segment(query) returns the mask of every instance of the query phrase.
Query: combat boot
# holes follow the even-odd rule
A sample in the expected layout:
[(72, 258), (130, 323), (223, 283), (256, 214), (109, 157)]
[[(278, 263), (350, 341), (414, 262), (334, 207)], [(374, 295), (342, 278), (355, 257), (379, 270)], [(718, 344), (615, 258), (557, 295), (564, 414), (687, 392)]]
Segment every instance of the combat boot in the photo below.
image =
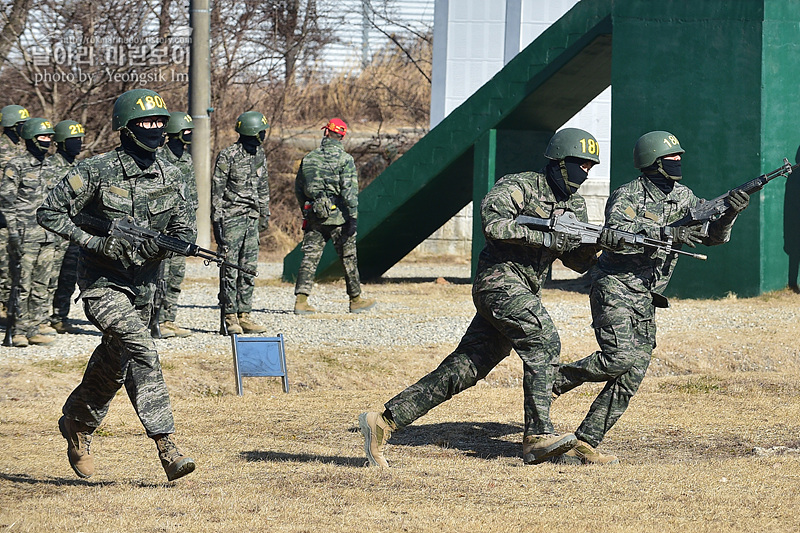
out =
[(301, 315), (312, 314), (316, 313), (316, 309), (308, 303), (308, 295), (300, 293), (296, 294), (296, 300), (294, 308), (294, 314)]
[(392, 432), (397, 427), (385, 418), (381, 413), (375, 412), (366, 412), (359, 415), (359, 424), (360, 430), (365, 439), (364, 448), (370, 466), (377, 466), (383, 468), (390, 468), (383, 454), (384, 446), (391, 436)]
[(570, 433), (566, 435), (551, 434), (535, 435), (529, 435), (524, 437), (523, 444), (523, 460), (525, 464), (539, 464), (551, 457), (563, 454), (575, 446), (577, 442), (575, 435)]
[(613, 455), (601, 453), (594, 447), (582, 440), (577, 440), (576, 445), (570, 450), (563, 454), (553, 458), (553, 462), (564, 464), (589, 465), (607, 465), (619, 463), (619, 459)]
[(229, 334), (242, 334), (243, 330), (235, 313), (225, 314), (225, 323)]
[(51, 321), (50, 327), (54, 329), (58, 334), (73, 333), (76, 331), (76, 327), (72, 323), (70, 320), (65, 318), (60, 320), (55, 321)]
[(165, 321), (159, 325), (163, 337), (165, 332), (171, 332), (172, 336), (179, 337), (186, 337), (191, 335), (193, 333), (189, 330), (178, 326), (173, 322), (171, 321)]
[(154, 437), (159, 454), (160, 460), (169, 481), (173, 481), (194, 471), (196, 466), (194, 460), (182, 454), (175, 444), (171, 439), (169, 434), (165, 434)]
[(56, 341), (56, 337), (53, 335), (45, 335), (39, 332), (31, 336), (27, 337), (28, 344), (39, 345), (48, 345), (53, 343)]
[(29, 344), (28, 338), (24, 335), (20, 334), (16, 334), (12, 336), (12, 345), (15, 347), (27, 347)]
[(48, 324), (47, 323), (43, 323), (38, 326), (38, 330), (39, 334), (43, 335), (54, 336), (57, 334), (57, 330), (56, 330)]
[(90, 451), (90, 445), (92, 438), (91, 432), (85, 424), (62, 416), (58, 421), (58, 425), (61, 433), (68, 443), (67, 453), (69, 462), (72, 468), (77, 475), (82, 478), (90, 478), (94, 473), (94, 465), (93, 458)]
[(376, 305), (376, 300), (372, 299), (368, 299), (362, 298), (360, 295), (350, 299), (349, 309), (351, 313), (358, 313), (366, 311)]
[(238, 318), (239, 324), (244, 333), (262, 333), (268, 330), (266, 327), (252, 321), (250, 317), (250, 313), (239, 313)]

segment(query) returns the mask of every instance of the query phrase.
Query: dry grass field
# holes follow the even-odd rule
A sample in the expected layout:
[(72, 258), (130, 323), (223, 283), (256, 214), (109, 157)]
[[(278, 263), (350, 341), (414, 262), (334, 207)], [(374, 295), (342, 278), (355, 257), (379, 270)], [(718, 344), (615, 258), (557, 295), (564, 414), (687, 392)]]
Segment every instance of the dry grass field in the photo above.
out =
[[(213, 304), (182, 312), (209, 326), (189, 339), (157, 341), (178, 427), (176, 441), (198, 462), (197, 471), (179, 481), (167, 482), (156, 455), (123, 391), (117, 396), (92, 445), (98, 473), (87, 481), (75, 477), (66, 461), (66, 445), (55, 426), (64, 400), (79, 380), (96, 336), (67, 355), (38, 351), (27, 361), (18, 349), (0, 349), (0, 531), (29, 532), (388, 532), (656, 531), (663, 533), (694, 531), (800, 531), (800, 340), (797, 333), (800, 296), (785, 290), (751, 299), (679, 300), (659, 315), (659, 345), (647, 377), (624, 417), (609, 433), (601, 448), (620, 456), (621, 464), (607, 467), (524, 466), (521, 459), (522, 415), (521, 368), (513, 354), (483, 381), (394, 435), (386, 448), (391, 471), (366, 468), (356, 417), (361, 411), (380, 409), (383, 402), (436, 366), (459, 340), (460, 332), (447, 341), (407, 335), (393, 346), (378, 334), (374, 345), (340, 341), (337, 332), (350, 327), (366, 332), (373, 326), (402, 321), (423, 332), (434, 319), (465, 326), (473, 312), (469, 284), (418, 278), (365, 285), (368, 293), (381, 301), (373, 314), (348, 316), (342, 284), (319, 286), (319, 297), (329, 295), (337, 308), (310, 318), (291, 315), (292, 286), (271, 279), (259, 283), (256, 318), (287, 333), (287, 355), (292, 391), (284, 395), (277, 378), (246, 378), (242, 398), (235, 394), (229, 341), (213, 333), (216, 309)], [(561, 332), (564, 359), (580, 358), (594, 349), (586, 294), (566, 283), (544, 291), (544, 300)], [(551, 414), (560, 432), (575, 429), (599, 388), (592, 384), (560, 397)], [(216, 294), (214, 278), (188, 279), (186, 289)], [(311, 342), (290, 333), (311, 327), (322, 330), (328, 340)]]

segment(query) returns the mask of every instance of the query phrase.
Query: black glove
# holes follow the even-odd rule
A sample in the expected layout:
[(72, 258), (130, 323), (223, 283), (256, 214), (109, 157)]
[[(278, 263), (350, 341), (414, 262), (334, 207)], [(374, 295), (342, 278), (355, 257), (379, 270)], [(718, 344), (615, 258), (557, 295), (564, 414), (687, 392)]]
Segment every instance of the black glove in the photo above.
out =
[(19, 234), (9, 234), (7, 248), (7, 250), (10, 256), (18, 260), (22, 255), (22, 243)]
[(87, 249), (96, 253), (104, 256), (112, 260), (118, 260), (122, 258), (125, 251), (124, 244), (119, 238), (111, 236), (107, 237), (92, 236), (86, 244)]
[(556, 231), (551, 233), (545, 233), (545, 238), (543, 241), (543, 245), (555, 253), (559, 254), (571, 251), (577, 248), (581, 245), (581, 236)]
[(269, 226), (269, 221), (270, 215), (266, 215), (259, 218), (259, 232), (262, 232), (267, 230)]
[(602, 248), (613, 251), (617, 251), (623, 248), (626, 242), (624, 236), (609, 228), (603, 228), (600, 235), (598, 242)]
[(349, 237), (356, 234), (357, 230), (357, 218), (350, 218), (345, 221), (342, 229), (342, 233), (344, 237)]
[(216, 243), (217, 243), (218, 247), (223, 248), (227, 247), (228, 245), (223, 236), (223, 230), (221, 221), (212, 222), (212, 226), (215, 239)]
[(138, 251), (139, 255), (147, 261), (147, 260), (163, 258), (165, 252), (157, 243), (155, 237), (151, 237), (140, 244)]
[(703, 238), (703, 234), (696, 228), (689, 226), (682, 226), (678, 227), (666, 227), (662, 228), (662, 238), (666, 239), (671, 237), (674, 244), (685, 244), (692, 248), (696, 247), (696, 243), (701, 242)]
[(745, 209), (749, 204), (749, 196), (746, 192), (739, 190), (734, 190), (730, 192), (728, 199), (732, 211), (737, 214)]

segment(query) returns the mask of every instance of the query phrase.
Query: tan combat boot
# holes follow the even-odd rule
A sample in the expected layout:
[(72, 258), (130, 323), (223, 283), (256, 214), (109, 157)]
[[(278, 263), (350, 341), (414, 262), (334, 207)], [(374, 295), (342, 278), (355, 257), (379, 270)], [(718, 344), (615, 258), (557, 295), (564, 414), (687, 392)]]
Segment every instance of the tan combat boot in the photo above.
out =
[(312, 314), (316, 313), (316, 309), (308, 303), (308, 295), (300, 293), (296, 294), (296, 300), (294, 308), (294, 314), (301, 315)]
[(533, 435), (524, 436), (523, 445), (523, 460), (525, 464), (539, 464), (551, 457), (563, 454), (575, 446), (577, 440), (574, 434), (570, 434), (564, 435), (553, 434)]
[(619, 460), (616, 456), (603, 454), (586, 442), (581, 440), (577, 440), (577, 444), (569, 451), (559, 456), (553, 458), (553, 462), (565, 464), (602, 465), (618, 464)]
[(73, 325), (69, 319), (64, 319), (53, 322), (51, 322), (50, 327), (54, 329), (58, 334), (73, 333), (77, 331), (77, 328)]
[(160, 460), (169, 481), (173, 481), (194, 471), (196, 466), (194, 460), (182, 454), (175, 444), (171, 439), (169, 434), (165, 434), (154, 437), (154, 440), (158, 449)]
[(69, 462), (72, 468), (77, 475), (82, 478), (90, 478), (95, 472), (93, 458), (90, 451), (90, 445), (92, 437), (88, 427), (84, 424), (62, 416), (58, 422), (59, 428), (62, 435), (68, 442), (68, 446), (67, 453)]
[(366, 311), (376, 305), (376, 300), (372, 299), (368, 299), (362, 298), (360, 295), (350, 299), (349, 309), (351, 313), (358, 313)]
[(366, 412), (359, 415), (359, 424), (360, 430), (365, 439), (364, 448), (370, 466), (377, 466), (383, 468), (390, 468), (383, 454), (384, 446), (391, 436), (392, 432), (396, 427), (384, 418), (382, 414), (377, 412)]
[(26, 338), (29, 344), (38, 345), (48, 345), (53, 343), (57, 340), (55, 335), (46, 335), (38, 332), (33, 335)]
[(16, 334), (12, 336), (12, 345), (15, 347), (27, 347), (29, 344), (28, 339), (25, 335), (21, 334)]
[(54, 336), (57, 334), (57, 330), (50, 326), (50, 324), (45, 323), (38, 325), (38, 330), (39, 334), (45, 335)]
[(267, 331), (266, 327), (252, 321), (250, 317), (250, 313), (239, 313), (238, 318), (239, 323), (244, 333), (262, 333)]
[(170, 321), (166, 321), (158, 325), (162, 333), (162, 336), (165, 336), (165, 332), (170, 332), (175, 337), (186, 337), (191, 335), (192, 333), (190, 330), (177, 326), (174, 322)]
[(239, 323), (239, 319), (235, 313), (225, 314), (225, 321), (227, 329), (229, 334), (242, 334), (243, 330)]

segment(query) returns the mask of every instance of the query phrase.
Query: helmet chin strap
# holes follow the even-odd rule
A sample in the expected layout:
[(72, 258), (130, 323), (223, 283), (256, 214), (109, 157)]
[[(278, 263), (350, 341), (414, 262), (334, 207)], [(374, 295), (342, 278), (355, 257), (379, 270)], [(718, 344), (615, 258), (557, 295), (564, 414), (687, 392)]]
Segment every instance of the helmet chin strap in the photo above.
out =
[(656, 162), (656, 171), (662, 175), (666, 178), (673, 181), (680, 181), (682, 176), (674, 176), (667, 173), (663, 166), (663, 159), (659, 158)]
[(559, 166), (564, 183), (566, 184), (570, 191), (570, 192), (575, 191), (579, 188), (581, 184), (575, 183), (570, 181), (568, 173), (565, 162), (563, 159), (559, 161)]
[(153, 152), (157, 151), (158, 147), (153, 148), (141, 142), (129, 128), (126, 126), (120, 130), (125, 132), (128, 137), (140, 148), (149, 152)]

